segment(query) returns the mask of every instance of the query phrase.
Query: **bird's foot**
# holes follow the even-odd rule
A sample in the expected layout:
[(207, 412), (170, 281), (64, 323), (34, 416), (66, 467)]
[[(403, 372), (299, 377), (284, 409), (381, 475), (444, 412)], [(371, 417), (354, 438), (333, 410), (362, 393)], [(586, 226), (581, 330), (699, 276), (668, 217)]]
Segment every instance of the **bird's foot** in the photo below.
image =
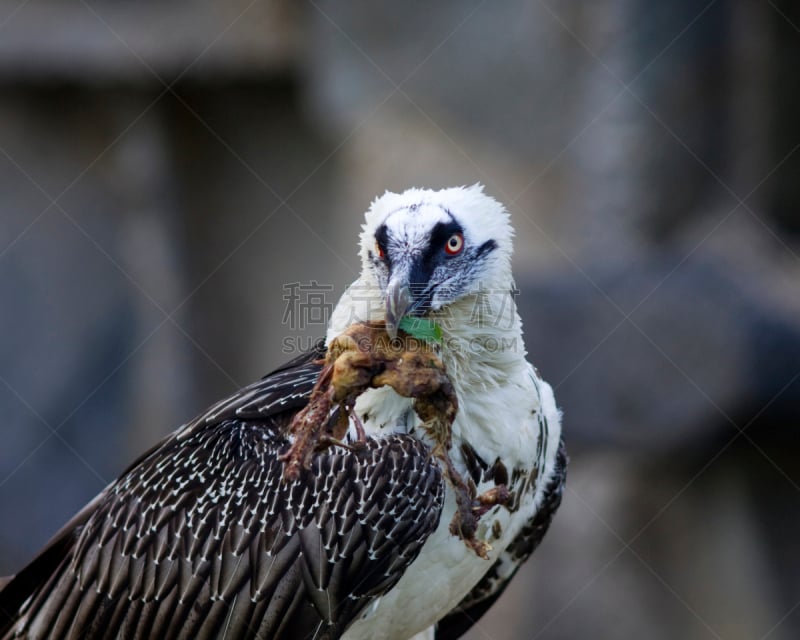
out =
[(497, 485), (476, 497), (472, 507), (472, 511), (476, 518), (481, 518), (487, 512), (495, 506), (500, 505), (505, 506), (511, 501), (512, 495), (506, 485)]

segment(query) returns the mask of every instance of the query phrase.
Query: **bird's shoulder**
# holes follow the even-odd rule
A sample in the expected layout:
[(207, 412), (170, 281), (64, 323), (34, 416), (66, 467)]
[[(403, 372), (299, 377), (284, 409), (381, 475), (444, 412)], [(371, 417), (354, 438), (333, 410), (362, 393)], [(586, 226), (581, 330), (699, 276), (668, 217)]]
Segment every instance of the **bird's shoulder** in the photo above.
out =
[(318, 340), (312, 349), (299, 355), (255, 382), (244, 387), (213, 405), (176, 433), (180, 437), (186, 437), (193, 432), (208, 426), (232, 419), (237, 419), (258, 422), (264, 421), (276, 425), (291, 419), (295, 412), (306, 405), (312, 390), (323, 367), (326, 350), (324, 340)]

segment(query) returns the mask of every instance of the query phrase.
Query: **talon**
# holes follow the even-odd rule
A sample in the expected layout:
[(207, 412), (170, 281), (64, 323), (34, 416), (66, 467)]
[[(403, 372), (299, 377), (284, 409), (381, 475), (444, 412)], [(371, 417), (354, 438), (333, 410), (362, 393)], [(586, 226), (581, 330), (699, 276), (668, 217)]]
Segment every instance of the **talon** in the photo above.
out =
[(326, 434), (321, 434), (319, 438), (317, 448), (320, 450), (330, 446), (337, 446), (347, 450), (355, 452), (362, 449), (365, 444), (357, 442), (353, 443), (347, 443), (342, 440)]
[(363, 423), (359, 417), (356, 411), (351, 410), (351, 415), (356, 432), (357, 438), (356, 443), (362, 447), (366, 444), (366, 434)]
[(512, 497), (511, 493), (505, 485), (498, 485), (477, 496), (472, 506), (472, 513), (479, 519), (493, 507), (499, 505), (506, 505), (510, 502)]
[(512, 495), (506, 485), (498, 485), (477, 496), (476, 500), (480, 506), (485, 506), (506, 505), (511, 501)]

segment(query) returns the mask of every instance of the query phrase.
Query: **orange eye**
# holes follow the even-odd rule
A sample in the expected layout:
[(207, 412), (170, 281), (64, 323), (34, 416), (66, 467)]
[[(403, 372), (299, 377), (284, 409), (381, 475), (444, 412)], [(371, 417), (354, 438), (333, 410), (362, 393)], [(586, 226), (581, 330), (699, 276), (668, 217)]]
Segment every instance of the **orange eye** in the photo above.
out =
[(385, 256), (384, 252), (379, 243), (376, 241), (375, 243), (374, 252), (376, 256), (380, 259), (383, 259)]
[(457, 232), (450, 236), (445, 245), (445, 251), (448, 255), (453, 256), (459, 254), (463, 249), (464, 245), (464, 241), (463, 234)]

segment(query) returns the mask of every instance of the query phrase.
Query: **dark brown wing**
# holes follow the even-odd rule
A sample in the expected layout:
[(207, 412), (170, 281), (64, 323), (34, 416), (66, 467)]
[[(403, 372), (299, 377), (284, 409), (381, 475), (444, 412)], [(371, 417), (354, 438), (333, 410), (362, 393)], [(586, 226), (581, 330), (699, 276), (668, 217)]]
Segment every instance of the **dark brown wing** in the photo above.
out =
[(289, 447), (282, 431), (292, 414), (305, 403), (321, 367), (311, 357), (279, 370), (215, 406), (150, 452), (86, 508), (48, 548), (0, 592), (0, 637), (55, 638), (337, 638), (369, 602), (395, 584), (438, 523), (444, 492), (442, 476), (423, 444), (405, 435), (370, 441), (360, 453), (333, 447), (315, 456), (311, 469), (291, 484), (281, 480), (282, 466), (277, 457)]
[(437, 624), (435, 640), (454, 640), (461, 637), (482, 617), (501, 595), (519, 568), (532, 554), (543, 538), (551, 522), (553, 516), (560, 505), (565, 484), (568, 459), (563, 439), (559, 443), (554, 471), (546, 488), (543, 501), (534, 517), (499, 557), (482, 579), (460, 603)]
[[(4, 635), (17, 618), (24, 602), (55, 572), (66, 556), (70, 554), (86, 522), (105, 494), (101, 494), (74, 516), (51, 540), (32, 562), (14, 576), (0, 580), (0, 638)], [(281, 412), (303, 407), (321, 367), (314, 362), (325, 356), (324, 341), (319, 340), (309, 352), (300, 355), (265, 377), (266, 384), (259, 391), (265, 403), (275, 408), (263, 412), (263, 419), (285, 420)], [(175, 433), (165, 440), (144, 453), (123, 473), (123, 477), (155, 452), (175, 439)], [(258, 383), (235, 394), (224, 402), (235, 412), (237, 408), (234, 399), (251, 392)], [(188, 426), (196, 425), (208, 419), (208, 411)]]

